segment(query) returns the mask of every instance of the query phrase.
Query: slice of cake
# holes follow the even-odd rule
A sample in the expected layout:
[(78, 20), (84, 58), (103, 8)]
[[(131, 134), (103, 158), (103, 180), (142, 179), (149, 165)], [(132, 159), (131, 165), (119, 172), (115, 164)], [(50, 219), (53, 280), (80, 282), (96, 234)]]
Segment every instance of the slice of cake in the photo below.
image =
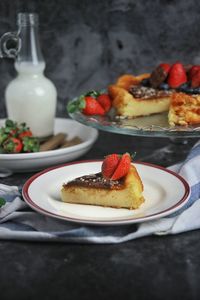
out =
[(190, 95), (183, 93), (173, 93), (172, 97), (171, 98), (171, 102), (168, 116), (169, 124), (172, 126), (179, 125), (183, 125), (181, 126), (200, 124), (200, 95)]
[[(177, 62), (171, 65), (166, 63), (161, 64), (156, 68), (155, 68), (151, 74), (143, 74), (139, 76), (127, 75), (121, 76), (114, 85), (109, 86), (108, 91), (113, 101), (112, 104), (118, 115), (129, 117), (134, 117), (145, 116), (157, 113), (161, 113), (169, 110), (171, 99), (171, 95), (175, 92), (185, 91), (184, 93), (199, 93), (200, 81), (200, 72), (198, 77), (196, 71), (199, 70), (199, 66), (184, 66), (181, 62)], [(192, 86), (189, 85), (192, 79)]]
[(102, 165), (102, 172), (95, 174), (87, 175), (79, 177), (63, 185), (61, 191), (61, 198), (64, 202), (81, 204), (96, 205), (108, 207), (136, 209), (144, 202), (144, 198), (142, 194), (143, 190), (143, 185), (139, 175), (134, 165), (131, 164), (130, 154), (125, 153), (121, 158), (118, 154), (113, 154), (106, 157)]
[[(128, 75), (124, 75), (118, 78), (117, 82), (114, 84), (109, 86), (108, 89), (109, 94), (112, 100), (112, 105), (116, 110), (117, 115), (128, 117), (134, 117), (145, 116), (157, 113), (168, 111), (170, 102), (170, 96), (173, 91), (166, 85), (162, 84), (159, 79), (164, 80), (164, 77), (159, 77), (156, 72), (160, 72), (161, 68), (151, 74), (143, 74), (139, 76)], [(159, 84), (161, 88), (157, 85)]]

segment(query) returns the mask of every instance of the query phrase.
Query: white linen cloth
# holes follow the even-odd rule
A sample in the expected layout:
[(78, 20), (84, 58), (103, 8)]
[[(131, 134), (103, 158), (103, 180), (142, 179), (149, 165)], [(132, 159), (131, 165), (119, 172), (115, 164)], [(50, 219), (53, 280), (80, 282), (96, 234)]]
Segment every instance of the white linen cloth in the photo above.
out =
[(74, 243), (119, 243), (145, 236), (152, 235), (158, 235), (175, 234), (200, 228), (200, 142), (198, 142), (191, 150), (186, 160), (182, 163), (171, 167), (170, 169), (176, 172), (186, 179), (191, 188), (191, 194), (189, 200), (186, 205), (177, 212), (169, 216), (155, 220), (138, 224), (115, 226), (90, 226), (72, 223), (62, 220), (58, 220), (38, 213), (34, 211), (23, 201), (18, 187), (0, 184), (0, 198), (4, 198), (7, 203), (0, 208), (0, 239), (9, 240), (44, 241), (52, 241)]

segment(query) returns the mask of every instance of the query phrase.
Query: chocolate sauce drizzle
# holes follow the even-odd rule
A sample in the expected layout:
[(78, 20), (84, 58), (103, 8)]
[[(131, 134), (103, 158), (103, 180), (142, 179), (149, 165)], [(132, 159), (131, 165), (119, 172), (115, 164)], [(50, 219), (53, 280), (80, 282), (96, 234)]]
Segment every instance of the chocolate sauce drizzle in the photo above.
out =
[(129, 91), (134, 97), (140, 99), (138, 98), (145, 99), (153, 99), (157, 98), (166, 97), (170, 96), (172, 94), (173, 90), (166, 90), (166, 91), (150, 87), (145, 87), (141, 85), (137, 85), (139, 86), (134, 86), (130, 87)]
[(89, 188), (110, 189), (122, 189), (124, 186), (124, 178), (123, 178), (119, 180), (112, 180), (103, 178), (102, 173), (97, 173), (95, 174), (87, 175), (76, 178), (73, 180), (65, 184), (64, 183), (64, 187), (73, 187), (80, 186)]

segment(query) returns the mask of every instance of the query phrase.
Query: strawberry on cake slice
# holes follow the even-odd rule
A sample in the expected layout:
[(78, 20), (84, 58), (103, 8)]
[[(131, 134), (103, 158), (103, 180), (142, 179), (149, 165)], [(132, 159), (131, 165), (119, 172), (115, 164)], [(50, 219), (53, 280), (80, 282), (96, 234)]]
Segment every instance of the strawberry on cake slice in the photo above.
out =
[(102, 164), (101, 171), (100, 173), (85, 175), (63, 184), (61, 191), (61, 197), (62, 201), (70, 203), (93, 205), (96, 205), (108, 207), (121, 208), (136, 209), (144, 202), (144, 198), (142, 194), (143, 190), (143, 185), (140, 177), (135, 167), (131, 162), (131, 158), (130, 154), (126, 153), (122, 155), (114, 154), (106, 156)]

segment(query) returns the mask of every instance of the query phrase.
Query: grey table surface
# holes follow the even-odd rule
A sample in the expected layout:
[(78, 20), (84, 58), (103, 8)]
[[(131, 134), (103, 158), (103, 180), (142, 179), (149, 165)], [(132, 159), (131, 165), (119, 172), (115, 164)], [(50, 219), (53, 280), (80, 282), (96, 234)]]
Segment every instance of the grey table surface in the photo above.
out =
[[(200, 289), (200, 237), (200, 231), (196, 230), (179, 235), (159, 237), (151, 236), (116, 245), (94, 245), (28, 242), (6, 241), (0, 241), (0, 299), (94, 299), (114, 299), (199, 299)], [(131, 152), (136, 151), (138, 160), (150, 154), (155, 150), (169, 144), (169, 139), (159, 138), (146, 138), (126, 136), (104, 132), (100, 132), (99, 138), (89, 152), (79, 159), (101, 158), (107, 154), (114, 152), (121, 153), (126, 151)], [(33, 174), (29, 173), (22, 173), (0, 180), (3, 184), (22, 185)], [(171, 156), (171, 162), (176, 162), (184, 158), (186, 154), (183, 146), (182, 151), (178, 145), (176, 150)], [(166, 165), (170, 162), (156, 155), (156, 160), (148, 157), (147, 161), (156, 163), (160, 165)], [(190, 139), (186, 148), (189, 149), (196, 140)]]

